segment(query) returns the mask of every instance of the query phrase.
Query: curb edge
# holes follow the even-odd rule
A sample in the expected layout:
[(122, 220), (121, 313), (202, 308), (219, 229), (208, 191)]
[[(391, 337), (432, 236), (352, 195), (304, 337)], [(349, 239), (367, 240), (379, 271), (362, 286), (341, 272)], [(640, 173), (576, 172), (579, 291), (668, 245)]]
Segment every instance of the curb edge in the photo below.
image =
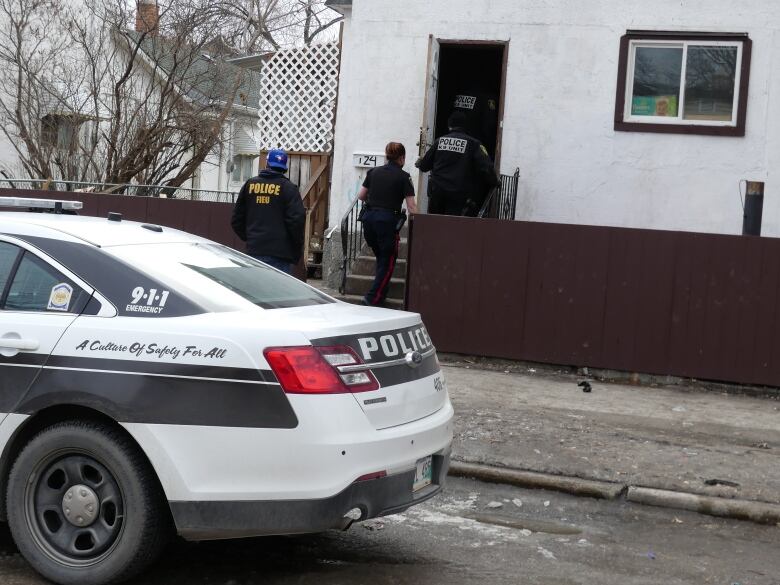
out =
[(611, 500), (617, 499), (626, 489), (627, 485), (621, 484), (534, 472), (455, 461), (451, 461), (449, 471), (450, 475), (458, 477), (469, 477), (492, 483), (502, 483), (522, 487), (558, 491), (576, 495)]
[(622, 497), (627, 501), (638, 504), (684, 510), (712, 516), (749, 521), (759, 524), (780, 525), (780, 504), (717, 497), (670, 490), (643, 487), (557, 475), (457, 461), (450, 461), (449, 476), (472, 478), (485, 482), (506, 484), (524, 488), (552, 490), (573, 495), (609, 500), (615, 500)]
[(626, 501), (647, 505), (686, 510), (712, 516), (751, 521), (760, 524), (780, 524), (780, 505), (739, 499), (732, 499), (661, 489), (630, 486), (627, 491)]

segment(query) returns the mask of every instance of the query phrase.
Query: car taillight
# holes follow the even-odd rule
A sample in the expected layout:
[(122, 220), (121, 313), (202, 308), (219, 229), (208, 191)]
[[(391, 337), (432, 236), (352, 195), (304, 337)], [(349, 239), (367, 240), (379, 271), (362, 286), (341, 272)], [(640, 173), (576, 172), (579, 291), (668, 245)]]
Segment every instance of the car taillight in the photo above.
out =
[(384, 478), (388, 476), (386, 471), (379, 471), (360, 476), (354, 481), (358, 482)]
[[(308, 346), (269, 348), (264, 351), (265, 357), (286, 393), (313, 394), (350, 393), (371, 391), (379, 389), (379, 383), (366, 365), (366, 369), (354, 367), (362, 365), (362, 361), (352, 349), (346, 346), (319, 347)], [(345, 368), (350, 371), (340, 371)]]

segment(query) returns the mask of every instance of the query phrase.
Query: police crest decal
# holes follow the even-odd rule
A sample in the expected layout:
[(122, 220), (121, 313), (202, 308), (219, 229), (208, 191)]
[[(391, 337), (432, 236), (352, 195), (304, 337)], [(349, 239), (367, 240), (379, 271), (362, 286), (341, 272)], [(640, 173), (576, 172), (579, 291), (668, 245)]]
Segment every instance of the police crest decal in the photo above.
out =
[(73, 292), (73, 288), (66, 283), (61, 283), (56, 285), (52, 288), (47, 306), (47, 310), (64, 311), (68, 311)]

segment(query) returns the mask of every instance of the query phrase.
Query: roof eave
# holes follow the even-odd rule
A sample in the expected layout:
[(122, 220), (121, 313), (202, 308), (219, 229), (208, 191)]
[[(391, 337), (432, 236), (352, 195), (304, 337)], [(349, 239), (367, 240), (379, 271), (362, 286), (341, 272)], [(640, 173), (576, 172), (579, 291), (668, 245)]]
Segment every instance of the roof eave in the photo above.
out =
[(351, 10), (352, 6), (352, 0), (326, 0), (325, 5), (330, 8), (344, 15), (346, 11)]

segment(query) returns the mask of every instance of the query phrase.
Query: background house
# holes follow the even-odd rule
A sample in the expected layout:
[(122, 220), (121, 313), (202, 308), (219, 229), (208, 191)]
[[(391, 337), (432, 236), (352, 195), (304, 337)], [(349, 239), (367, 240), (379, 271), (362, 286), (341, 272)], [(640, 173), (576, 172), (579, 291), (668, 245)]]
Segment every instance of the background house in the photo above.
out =
[(497, 98), (498, 134), (494, 147), (500, 172), (510, 174), (519, 166), (520, 178), (516, 218), (537, 221), (740, 234), (742, 219), (738, 186), (743, 179), (766, 181), (763, 234), (780, 236), (780, 199), (772, 195), (779, 188), (772, 171), (780, 166), (780, 110), (772, 105), (780, 93), (780, 75), (773, 58), (780, 53), (780, 13), (772, 3), (756, 0), (734, 3), (722, 0), (701, 4), (671, 0), (643, 3), (616, 0), (539, 2), (447, 0), (376, 2), (366, 0), (330, 0), (329, 5), (344, 13), (343, 50), (338, 103), (330, 225), (335, 226), (355, 195), (368, 166), (359, 155), (380, 153), (389, 140), (401, 140), (409, 152), (407, 168), (420, 188), (424, 186), (411, 162), (442, 128), (458, 86), (470, 85)]
[[(187, 99), (205, 108), (215, 101), (223, 101), (230, 92), (231, 85), (239, 78), (240, 83), (228, 115), (222, 125), (222, 139), (217, 147), (201, 164), (188, 182), (192, 189), (221, 192), (225, 191), (238, 192), (246, 180), (257, 174), (259, 151), (259, 135), (261, 72), (266, 55), (240, 56), (233, 57), (213, 56), (205, 46), (204, 51), (196, 57), (185, 77), (180, 90), (187, 95)], [(149, 37), (142, 41), (141, 48), (144, 53), (140, 58), (147, 58), (158, 67), (149, 71), (149, 75), (165, 75), (175, 68), (163, 38)], [(127, 33), (134, 42), (138, 40), (139, 30)], [(216, 55), (224, 55), (223, 51), (216, 48)]]
[[(125, 15), (115, 6), (102, 13), (98, 2), (84, 3), (83, 18), (76, 7), (62, 11), (62, 19), (51, 18), (52, 40), (41, 60), (49, 65), (37, 73), (22, 69), (31, 91), (8, 83), (2, 90), (3, 115), (11, 136), (0, 141), (0, 174), (7, 178), (65, 181), (71, 187), (87, 187), (88, 183), (166, 185), (217, 192), (196, 194), (213, 200), (226, 199), (258, 171), (260, 74), (265, 54), (245, 55), (227, 45), (218, 32), (187, 14), (162, 15), (155, 0), (138, 1), (134, 29), (127, 29)], [(2, 39), (9, 70), (24, 60), (34, 39), (18, 46), (6, 34)], [(19, 27), (23, 9), (4, 16)], [(82, 26), (79, 36), (63, 34), (67, 26)], [(13, 113), (18, 109), (29, 132), (22, 131)], [(23, 157), (40, 164), (23, 166)], [(36, 34), (28, 23), (24, 34)], [(35, 14), (37, 20), (47, 19), (47, 14)], [(4, 75), (13, 80), (13, 71)]]

